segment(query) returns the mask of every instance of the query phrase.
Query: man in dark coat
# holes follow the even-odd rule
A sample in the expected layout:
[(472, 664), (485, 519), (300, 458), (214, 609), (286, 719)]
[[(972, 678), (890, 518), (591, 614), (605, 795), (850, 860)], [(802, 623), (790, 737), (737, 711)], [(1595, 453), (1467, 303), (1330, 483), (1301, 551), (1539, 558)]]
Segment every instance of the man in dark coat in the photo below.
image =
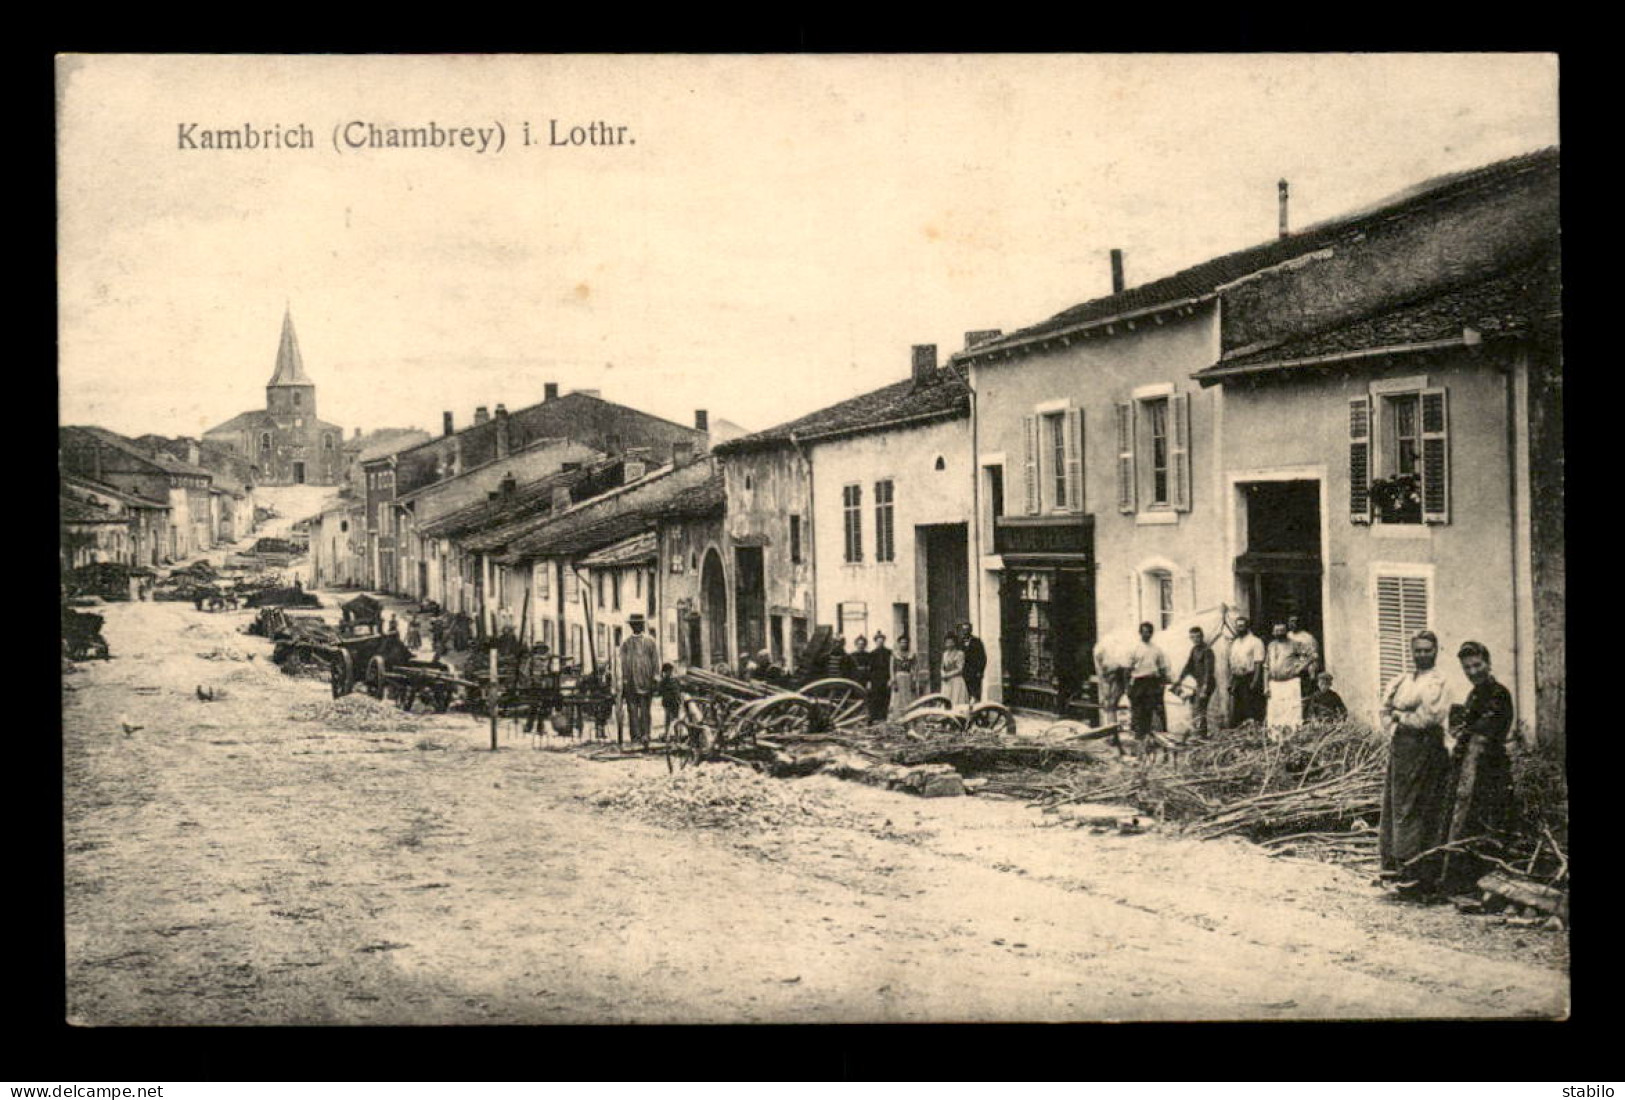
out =
[(1189, 632), (1190, 652), (1179, 678), (1179, 687), (1189, 692), (1187, 699), (1190, 715), (1190, 735), (1199, 739), (1208, 738), (1207, 714), (1210, 701), (1215, 690), (1215, 658), (1212, 650), (1206, 643), (1201, 627), (1192, 627)]
[(874, 636), (874, 647), (868, 654), (868, 677), (865, 685), (867, 692), (866, 700), (870, 722), (882, 722), (888, 717), (891, 697), (891, 679), (893, 672), (892, 651), (887, 647), (885, 633), (877, 631)]
[(983, 680), (987, 664), (987, 654), (983, 642), (972, 633), (972, 624), (964, 621), (959, 627), (961, 644), (964, 651), (964, 664), (962, 674), (968, 695), (973, 705), (982, 701)]

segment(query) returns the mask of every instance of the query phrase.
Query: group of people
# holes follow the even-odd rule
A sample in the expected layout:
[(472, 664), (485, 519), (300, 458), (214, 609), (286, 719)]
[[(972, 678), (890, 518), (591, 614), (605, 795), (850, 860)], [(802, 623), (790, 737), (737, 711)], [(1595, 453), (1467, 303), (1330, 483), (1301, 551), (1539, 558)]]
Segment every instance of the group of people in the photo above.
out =
[(1506, 742), (1515, 718), (1511, 694), (1493, 675), (1489, 649), (1476, 641), (1465, 641), (1456, 651), (1463, 673), (1472, 686), (1463, 704), (1451, 705), (1449, 688), (1436, 666), (1440, 646), (1436, 634), (1424, 630), (1411, 639), (1412, 670), (1395, 679), (1385, 692), (1379, 713), (1382, 730), (1391, 738), (1378, 841), (1383, 871), (1402, 898), (1421, 901), (1472, 893), (1479, 878), (1494, 865), (1469, 850), (1468, 841), (1498, 838), (1514, 825), (1511, 764)]
[[(1229, 698), (1228, 727), (1237, 727), (1249, 721), (1274, 729), (1291, 729), (1307, 721), (1332, 721), (1347, 715), (1346, 707), (1333, 688), (1333, 676), (1321, 667), (1318, 643), (1295, 614), (1274, 625), (1268, 646), (1253, 631), (1245, 615), (1233, 620), (1234, 639), (1229, 648)], [(1100, 668), (1104, 709), (1116, 710), (1125, 695), (1128, 699), (1132, 729), (1137, 736), (1168, 732), (1164, 694), (1169, 688), (1189, 706), (1191, 735), (1200, 739), (1208, 736), (1209, 710), (1218, 685), (1215, 655), (1202, 627), (1189, 629), (1190, 651), (1177, 677), (1170, 676), (1169, 660), (1152, 639), (1156, 629), (1145, 621), (1139, 625), (1139, 641), (1132, 650)]]
[[(852, 680), (864, 686), (869, 718), (880, 722), (894, 714), (901, 714), (929, 689), (929, 666), (913, 650), (909, 635), (899, 637), (896, 650), (889, 649), (884, 631), (875, 631), (872, 648), (866, 635), (857, 635), (849, 653), (844, 637), (836, 636), (825, 666), (826, 675)], [(970, 622), (961, 622), (947, 633), (939, 666), (941, 689), (955, 707), (980, 703), (987, 660), (985, 645), (973, 632)]]

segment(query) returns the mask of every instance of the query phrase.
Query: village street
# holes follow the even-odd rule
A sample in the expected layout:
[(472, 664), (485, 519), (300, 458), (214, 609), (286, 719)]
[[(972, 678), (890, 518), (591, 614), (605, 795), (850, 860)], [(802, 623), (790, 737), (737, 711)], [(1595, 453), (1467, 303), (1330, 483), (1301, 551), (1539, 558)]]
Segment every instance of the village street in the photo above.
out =
[(116, 603), (103, 608), (113, 661), (84, 663), (64, 677), (67, 995), (70, 1020), (84, 1025), (1218, 1019), (1559, 1016), (1567, 1006), (1565, 937), (1381, 900), (1367, 881), (1331, 866), (1274, 860), (1246, 844), (1041, 828), (1039, 811), (986, 796), (926, 800), (820, 777), (793, 781), (828, 810), (811, 824), (750, 831), (694, 831), (659, 827), (589, 801), (590, 792), (629, 781), (669, 782), (661, 759), (594, 761), (503, 729), (502, 751), (490, 753), (487, 727), (463, 714), (386, 716), (381, 729), (318, 719), (334, 705), (325, 681), (285, 677), (269, 662), (270, 643), (238, 632), (253, 612), (199, 613), (186, 603)]

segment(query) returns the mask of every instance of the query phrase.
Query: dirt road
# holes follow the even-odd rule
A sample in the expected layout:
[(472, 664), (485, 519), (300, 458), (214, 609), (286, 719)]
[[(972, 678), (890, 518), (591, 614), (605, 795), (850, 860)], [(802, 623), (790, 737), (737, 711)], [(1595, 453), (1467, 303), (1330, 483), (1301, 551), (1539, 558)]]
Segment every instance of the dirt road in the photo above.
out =
[(396, 729), (356, 730), (309, 718), (332, 704), (325, 682), (284, 678), (268, 661), (269, 643), (237, 633), (251, 613), (200, 614), (184, 603), (105, 607), (113, 659), (64, 677), (67, 967), (69, 1018), (81, 1024), (247, 1024), (1242, 1019), (1561, 1015), (1568, 990), (1563, 937), (1383, 902), (1368, 884), (1335, 868), (1272, 860), (1247, 845), (1037, 828), (1042, 816), (1016, 803), (977, 798), (926, 800), (820, 778), (800, 781), (830, 808), (828, 821), (745, 833), (666, 829), (594, 805), (584, 796), (638, 773), (665, 783), (661, 761), (594, 762), (511, 738), (493, 755), (486, 728), (461, 715), (405, 717)]

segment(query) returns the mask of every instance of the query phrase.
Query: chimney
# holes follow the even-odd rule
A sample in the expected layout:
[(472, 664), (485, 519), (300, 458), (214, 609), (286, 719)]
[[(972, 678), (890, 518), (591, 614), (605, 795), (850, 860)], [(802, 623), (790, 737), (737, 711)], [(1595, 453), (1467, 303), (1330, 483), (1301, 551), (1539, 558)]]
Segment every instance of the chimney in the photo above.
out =
[(452, 460), (452, 477), (459, 476), (463, 473), (463, 441), (461, 437), (455, 437), (453, 441)]
[(194, 466), (199, 464), (200, 455), (198, 443), (194, 440), (189, 439), (185, 442), (188, 456), (187, 461)]
[(965, 350), (969, 350), (979, 344), (995, 340), (1002, 336), (1002, 329), (990, 329), (988, 330), (978, 330), (970, 331), (965, 334)]
[(443, 412), (443, 436), (450, 436), (454, 434), (453, 414), (449, 411)]
[(912, 378), (917, 386), (927, 384), (932, 381), (937, 370), (937, 347), (934, 343), (927, 345), (914, 345), (912, 349)]
[(592, 388), (588, 389), (577, 389), (571, 392), (578, 394), (595, 398), (601, 397), (601, 390), (597, 388)]
[(490, 417), (488, 407), (484, 406), (476, 407), (474, 415), (473, 422), (475, 426), (483, 425), (489, 421)]
[(1278, 182), (1279, 232), (1279, 237), (1283, 239), (1289, 236), (1288, 208), (1289, 196), (1289, 184), (1284, 178)]
[(359, 440), (362, 435), (362, 429), (356, 426), (353, 430), (354, 433), (353, 438)]
[(694, 445), (692, 441), (679, 441), (672, 444), (672, 462), (674, 467), (685, 466), (694, 460)]
[(551, 500), (551, 511), (558, 512), (568, 509), (571, 505), (571, 498), (569, 486), (560, 485), (554, 487)]
[(495, 410), (496, 456), (499, 460), (507, 457), (510, 449), (510, 435), (509, 414), (504, 405), (499, 403)]
[(557, 399), (559, 395), (559, 388), (557, 382), (548, 382), (544, 384), (544, 403), (552, 401)]
[(508, 471), (500, 484), (500, 494), (505, 497), (510, 496), (517, 490), (517, 480), (510, 470)]
[(709, 432), (708, 411), (703, 409), (696, 409), (694, 415), (694, 425), (696, 430), (704, 432)]
[(1111, 249), (1110, 254), (1112, 281), (1112, 293), (1116, 294), (1124, 292), (1125, 284), (1123, 261), (1123, 251), (1119, 249)]

